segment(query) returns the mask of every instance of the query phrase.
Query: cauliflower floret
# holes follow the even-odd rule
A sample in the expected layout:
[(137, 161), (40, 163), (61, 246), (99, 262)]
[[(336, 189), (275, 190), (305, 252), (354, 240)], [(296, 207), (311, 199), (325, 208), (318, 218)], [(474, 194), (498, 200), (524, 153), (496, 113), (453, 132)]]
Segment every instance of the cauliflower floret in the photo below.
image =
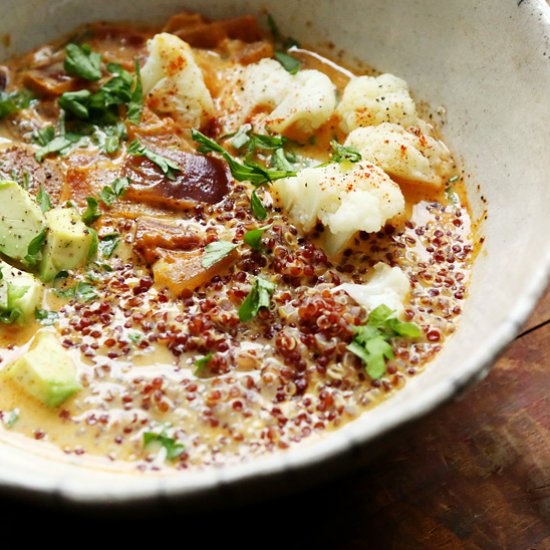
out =
[(333, 292), (341, 290), (344, 291), (354, 300), (369, 311), (373, 310), (380, 305), (385, 305), (395, 312), (391, 316), (399, 317), (403, 313), (404, 307), (404, 302), (410, 290), (410, 283), (408, 278), (400, 268), (394, 266), (393, 268), (382, 262), (378, 262), (374, 267), (374, 273), (367, 283), (363, 284), (358, 284), (344, 283), (334, 288)]
[(416, 106), (410, 95), (407, 83), (403, 80), (391, 74), (383, 74), (378, 77), (362, 76), (354, 78), (349, 82), (345, 89), (341, 100), (336, 111), (341, 118), (340, 126), (347, 133), (358, 127), (376, 125), (386, 122), (398, 123), (404, 126), (410, 126), (415, 124), (417, 120)]
[(272, 110), (265, 121), (269, 129), (275, 132), (281, 133), (291, 126), (295, 126), (299, 131), (305, 134), (310, 134), (324, 124), (334, 113), (336, 106), (336, 89), (329, 77), (319, 71), (313, 70), (300, 71), (294, 76), (288, 73), (277, 61), (270, 59), (264, 59), (258, 63), (249, 65), (244, 72), (243, 79), (243, 103), (247, 115), (257, 107), (264, 107)]
[(352, 165), (345, 163), (334, 163), (321, 167), (303, 169), (294, 177), (278, 180), (273, 183), (273, 188), (281, 204), (293, 222), (305, 232), (311, 231), (319, 220), (326, 228), (325, 237), (325, 248), (328, 254), (332, 256), (338, 253), (357, 231), (375, 232), (381, 229), (387, 220), (404, 211), (404, 198), (398, 185), (391, 180), (381, 169), (366, 161)]
[(149, 104), (153, 110), (171, 115), (175, 120), (188, 126), (200, 127), (213, 112), (214, 108), (212, 98), (208, 89), (205, 84), (202, 73), (194, 59), (191, 47), (177, 36), (167, 33), (161, 33), (154, 36), (148, 43), (148, 49), (149, 55), (144, 66), (141, 71), (144, 94), (146, 94)]
[(409, 132), (397, 124), (383, 123), (381, 125), (354, 129), (348, 136), (344, 145), (356, 148), (361, 154), (363, 159), (372, 162), (389, 174), (410, 181), (427, 183), (439, 187), (447, 180), (452, 170), (452, 161), (450, 153), (444, 143), (424, 134), (418, 129), (412, 129), (415, 133)]

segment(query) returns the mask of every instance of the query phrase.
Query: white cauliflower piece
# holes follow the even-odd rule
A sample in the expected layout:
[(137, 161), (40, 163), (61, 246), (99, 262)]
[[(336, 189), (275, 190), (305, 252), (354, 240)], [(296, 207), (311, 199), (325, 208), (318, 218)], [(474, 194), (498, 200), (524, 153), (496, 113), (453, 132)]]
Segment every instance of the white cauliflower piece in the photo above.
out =
[(258, 63), (249, 65), (245, 70), (243, 76), (243, 98), (246, 114), (250, 113), (257, 107), (272, 109), (265, 121), (269, 129), (275, 132), (281, 133), (291, 126), (295, 126), (299, 131), (309, 135), (324, 124), (334, 113), (336, 106), (336, 88), (328, 76), (318, 70), (303, 70), (292, 76), (277, 61), (270, 59), (263, 59)]
[(424, 183), (439, 187), (448, 179), (453, 167), (451, 155), (444, 143), (424, 134), (418, 129), (412, 129), (415, 133), (406, 130), (397, 124), (383, 123), (379, 125), (355, 129), (348, 136), (344, 145), (356, 148), (361, 154), (363, 159), (372, 162), (389, 174), (410, 181)]
[(415, 103), (411, 97), (407, 83), (403, 80), (391, 74), (383, 74), (378, 77), (362, 76), (351, 79), (345, 89), (341, 100), (336, 111), (341, 119), (340, 126), (347, 133), (358, 127), (376, 125), (386, 122), (390, 122), (408, 126), (414, 125), (418, 120)]
[(382, 262), (378, 262), (374, 267), (374, 273), (367, 283), (361, 284), (344, 283), (334, 288), (333, 292), (341, 290), (345, 292), (354, 300), (369, 311), (373, 310), (380, 305), (385, 305), (395, 312), (391, 316), (399, 317), (404, 312), (404, 302), (410, 290), (410, 282), (408, 278), (400, 268), (394, 266), (393, 268)]
[(281, 205), (295, 224), (304, 232), (310, 232), (319, 220), (326, 228), (325, 237), (325, 248), (328, 254), (332, 256), (338, 253), (357, 231), (375, 232), (381, 229), (387, 220), (403, 212), (405, 204), (404, 198), (398, 185), (391, 180), (381, 169), (366, 161), (352, 165), (345, 163), (333, 163), (326, 166), (302, 169), (296, 176), (275, 181), (272, 187), (276, 194)]
[(187, 126), (200, 127), (214, 111), (213, 101), (209, 91), (205, 84), (202, 73), (194, 58), (191, 47), (177, 36), (167, 33), (161, 33), (154, 36), (148, 43), (148, 57), (141, 71), (143, 89), (151, 108), (157, 112), (169, 114), (177, 121)]

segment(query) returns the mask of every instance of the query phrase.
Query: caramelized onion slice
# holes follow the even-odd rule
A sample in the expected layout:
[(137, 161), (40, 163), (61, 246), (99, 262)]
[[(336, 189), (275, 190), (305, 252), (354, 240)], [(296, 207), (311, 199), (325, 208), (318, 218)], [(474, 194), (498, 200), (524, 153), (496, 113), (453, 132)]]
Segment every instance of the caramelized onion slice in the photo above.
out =
[[(146, 217), (142, 217), (137, 221), (135, 237), (135, 250), (149, 264), (156, 262), (168, 250), (190, 251), (198, 248), (201, 243), (201, 237), (197, 231), (190, 227), (183, 227), (175, 222)], [(158, 250), (162, 248), (162, 253)]]
[(153, 162), (143, 157), (128, 156), (124, 166), (124, 175), (129, 178), (131, 184), (125, 196), (131, 200), (161, 206), (175, 210), (185, 210), (193, 207), (198, 203), (214, 204), (221, 201), (228, 191), (228, 176), (225, 165), (222, 161), (216, 158), (186, 153), (179, 151), (171, 151), (166, 156), (177, 162), (181, 169), (175, 176), (174, 180), (168, 179)]
[(175, 296), (181, 296), (193, 291), (198, 287), (208, 282), (215, 276), (224, 273), (238, 257), (238, 251), (234, 250), (209, 268), (204, 268), (202, 264), (204, 253), (204, 248), (190, 252), (180, 251), (171, 251), (159, 249), (160, 258), (153, 266), (154, 281), (156, 286), (170, 290)]

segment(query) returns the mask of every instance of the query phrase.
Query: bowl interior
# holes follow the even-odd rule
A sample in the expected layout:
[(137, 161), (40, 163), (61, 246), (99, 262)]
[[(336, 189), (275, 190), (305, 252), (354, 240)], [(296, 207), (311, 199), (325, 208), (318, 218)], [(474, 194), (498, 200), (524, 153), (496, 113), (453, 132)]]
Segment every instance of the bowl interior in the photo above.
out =
[(184, 8), (217, 18), (250, 12), (263, 16), (267, 7), (285, 32), (330, 53), (330, 42), (349, 56), (407, 79), (417, 99), (425, 100), (435, 109), (443, 107), (446, 113), (442, 133), (453, 150), (463, 160), (473, 212), (485, 241), (477, 262), (459, 330), (428, 369), (392, 399), (321, 441), (234, 468), (158, 478), (84, 470), (75, 465), (62, 464), (0, 442), (0, 486), (22, 487), (43, 493), (58, 493), (82, 501), (120, 500), (164, 494), (196, 494), (244, 478), (257, 478), (312, 464), (349, 449), (356, 442), (364, 443), (433, 408), (482, 373), (525, 318), (545, 286), (550, 257), (550, 187), (546, 181), (550, 170), (550, 134), (546, 128), (550, 115), (550, 103), (546, 100), (550, 82), (549, 10), (543, 0), (518, 3), (493, 0), (464, 0), (460, 2), (440, 2), (436, 0), (346, 0), (257, 1), (249, 0), (155, 0), (87, 1), (83, 0), (4, 0), (6, 17), (0, 20), (0, 35), (10, 35), (0, 46), (1, 59), (65, 34), (79, 24), (103, 19), (150, 22), (162, 19)]

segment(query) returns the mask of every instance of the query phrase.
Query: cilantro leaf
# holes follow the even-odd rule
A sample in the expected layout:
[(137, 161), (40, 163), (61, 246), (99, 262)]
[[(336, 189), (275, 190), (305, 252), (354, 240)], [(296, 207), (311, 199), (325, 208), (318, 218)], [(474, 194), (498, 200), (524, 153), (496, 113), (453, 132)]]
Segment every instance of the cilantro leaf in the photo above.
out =
[(66, 92), (61, 95), (58, 100), (58, 103), (61, 108), (79, 118), (85, 120), (89, 119), (90, 114), (89, 110), (90, 104), (90, 100), (92, 96), (91, 91), (84, 89), (72, 92)]
[(143, 145), (136, 139), (129, 144), (128, 153), (134, 156), (142, 156), (147, 158), (157, 165), (168, 179), (175, 180), (176, 176), (176, 172), (180, 172), (181, 170), (180, 166), (175, 162), (165, 157), (154, 152)]
[(109, 206), (118, 198), (124, 195), (129, 185), (129, 180), (125, 176), (120, 178), (116, 178), (110, 186), (105, 186), (100, 193), (99, 198), (105, 205)]
[(346, 161), (348, 162), (355, 163), (359, 162), (362, 158), (361, 153), (355, 148), (350, 146), (346, 146), (339, 144), (336, 140), (332, 140), (330, 143), (333, 153), (330, 162), (339, 163)]
[(99, 242), (99, 250), (104, 258), (111, 258), (114, 252), (120, 243), (121, 239), (120, 234), (116, 233), (111, 233), (102, 237)]
[(267, 217), (267, 212), (263, 204), (257, 194), (256, 190), (253, 190), (251, 196), (251, 208), (252, 212), (257, 219), (261, 221), (265, 220)]
[(53, 140), (55, 136), (55, 127), (51, 125), (46, 127), (38, 129), (33, 133), (32, 138), (33, 143), (37, 144), (41, 146), (45, 146)]
[(213, 356), (213, 352), (209, 352), (209, 353), (202, 357), (197, 359), (194, 363), (195, 369), (195, 375), (197, 375), (201, 373), (204, 368), (208, 366), (209, 363)]
[(98, 295), (95, 289), (91, 284), (84, 282), (78, 282), (76, 285), (65, 290), (56, 290), (57, 295), (63, 298), (74, 298), (80, 301), (88, 302), (96, 298)]
[(269, 225), (251, 230), (246, 232), (243, 238), (244, 242), (252, 248), (256, 250), (260, 250), (262, 248), (261, 241), (264, 232), (269, 229), (274, 225), (269, 223)]
[(209, 244), (205, 247), (205, 253), (202, 259), (201, 264), (204, 268), (208, 269), (232, 252), (238, 245), (225, 241), (216, 241)]
[(42, 162), (45, 157), (50, 154), (54, 153), (58, 153), (63, 154), (79, 139), (75, 136), (71, 135), (60, 135), (51, 140), (51, 141), (36, 151), (35, 157), (38, 162)]
[(347, 349), (359, 357), (364, 363), (367, 374), (373, 379), (380, 379), (386, 373), (386, 361), (394, 358), (393, 350), (390, 342), (394, 337), (417, 338), (421, 336), (421, 329), (413, 323), (404, 322), (392, 317), (393, 311), (385, 305), (381, 305), (371, 311), (366, 325), (354, 327), (355, 336)]
[(90, 46), (87, 44), (78, 45), (70, 42), (65, 48), (66, 54), (64, 65), (64, 69), (68, 74), (91, 81), (98, 81), (101, 77), (101, 55), (92, 51)]
[(233, 177), (238, 181), (250, 181), (251, 184), (257, 187), (275, 180), (296, 175), (296, 171), (276, 170), (268, 169), (250, 161), (241, 162), (231, 155), (222, 147), (214, 141), (206, 136), (196, 129), (192, 129), (192, 138), (199, 144), (198, 151), (204, 154), (215, 152), (221, 154), (228, 164)]
[(44, 213), (52, 209), (52, 204), (49, 196), (45, 190), (42, 184), (40, 184), (39, 189), (37, 196), (37, 201), (41, 209)]
[(275, 51), (274, 56), (278, 62), (282, 65), (285, 70), (292, 75), (296, 75), (300, 69), (301, 65), (301, 61), (284, 52), (280, 51)]
[(42, 249), (46, 240), (47, 230), (43, 229), (29, 244), (27, 251), (27, 255), (25, 256), (24, 261), (25, 265), (31, 268), (34, 268), (42, 258)]
[(21, 91), (17, 91), (10, 93), (0, 92), (0, 120), (19, 111), (29, 107), (31, 105), (32, 95), (26, 90)]
[(87, 207), (83, 213), (81, 217), (82, 221), (87, 225), (94, 223), (101, 215), (99, 208), (99, 203), (97, 199), (93, 197), (86, 197)]
[(46, 326), (50, 326), (54, 324), (57, 320), (59, 318), (59, 314), (56, 312), (38, 308), (35, 311), (35, 318), (42, 324)]
[(256, 277), (249, 293), (239, 308), (238, 312), (240, 321), (243, 322), (248, 322), (258, 314), (260, 308), (265, 307), (269, 308), (271, 296), (276, 288), (275, 284), (260, 277)]
[(133, 89), (128, 107), (127, 116), (128, 121), (136, 125), (140, 123), (143, 105), (143, 89), (141, 77), (139, 61), (135, 58), (134, 62), (135, 70), (135, 80)]
[(143, 435), (143, 446), (146, 448), (153, 444), (157, 444), (163, 447), (166, 451), (166, 460), (172, 461), (178, 458), (185, 450), (185, 446), (182, 444), (177, 442), (174, 438), (170, 437), (163, 433), (145, 432)]

